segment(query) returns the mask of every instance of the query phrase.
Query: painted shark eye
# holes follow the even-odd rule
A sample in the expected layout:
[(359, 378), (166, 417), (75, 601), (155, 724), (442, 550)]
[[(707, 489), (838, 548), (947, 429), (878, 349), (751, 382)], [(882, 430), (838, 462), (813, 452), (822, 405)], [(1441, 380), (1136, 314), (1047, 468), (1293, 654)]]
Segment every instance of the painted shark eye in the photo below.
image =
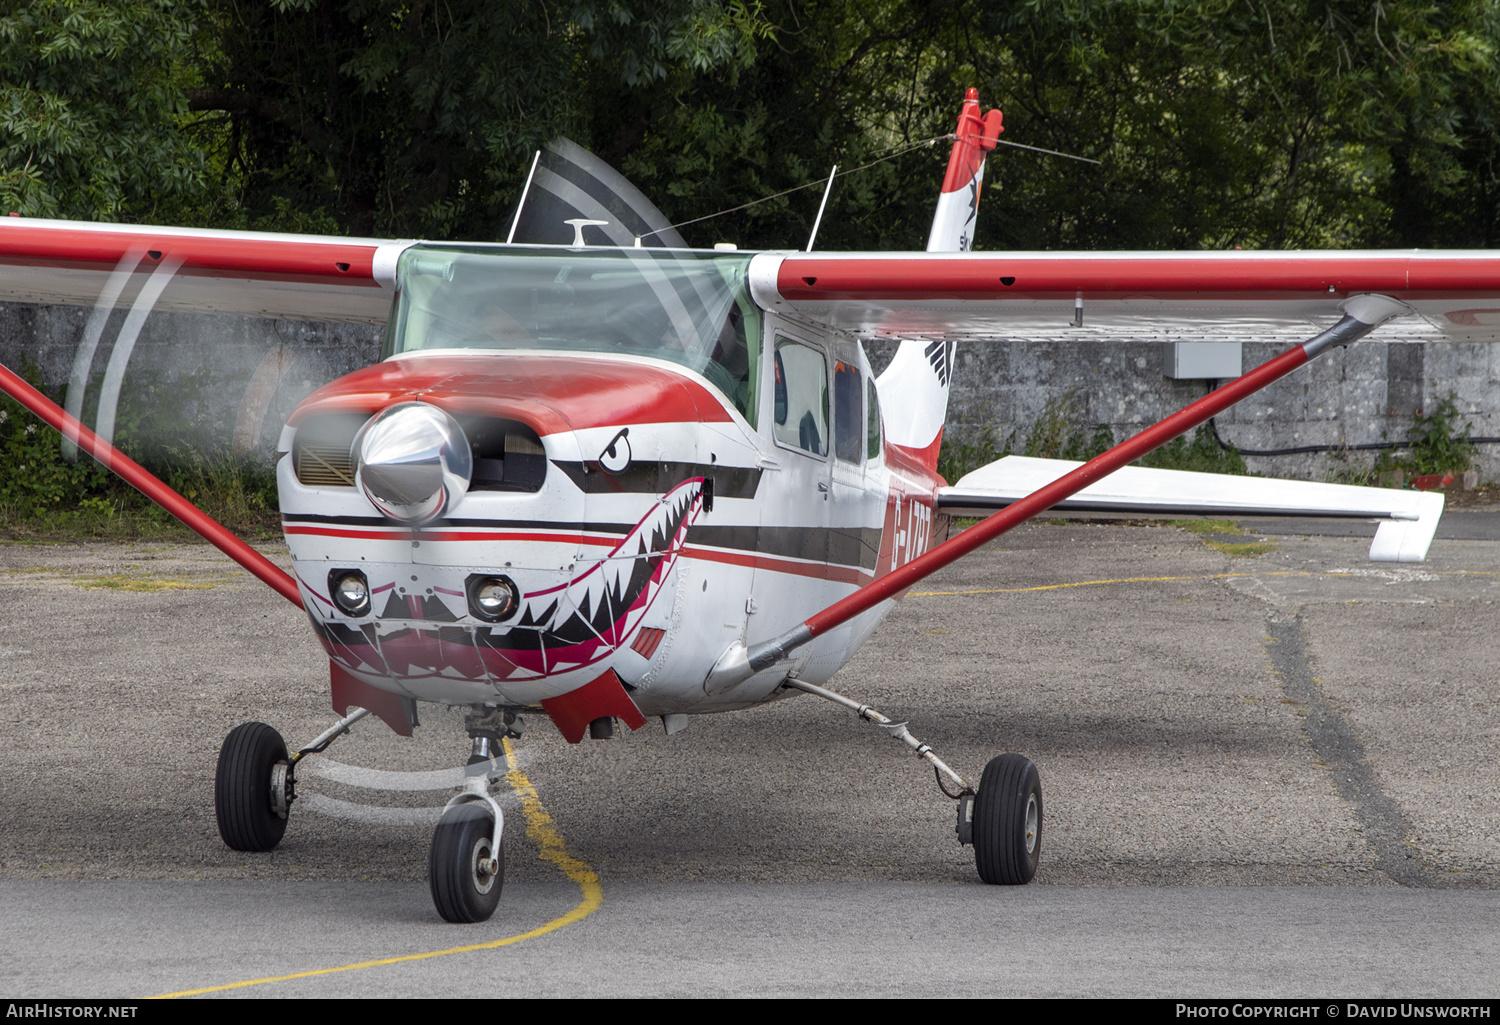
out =
[(489, 622), (499, 622), (512, 616), (519, 605), (519, 592), (516, 586), (508, 577), (475, 575), (468, 579), (467, 588), (470, 610), (476, 618)]
[(632, 453), (628, 436), (630, 428), (622, 428), (614, 437), (598, 458), (598, 462), (602, 469), (611, 474), (618, 474), (627, 469), (631, 461)]

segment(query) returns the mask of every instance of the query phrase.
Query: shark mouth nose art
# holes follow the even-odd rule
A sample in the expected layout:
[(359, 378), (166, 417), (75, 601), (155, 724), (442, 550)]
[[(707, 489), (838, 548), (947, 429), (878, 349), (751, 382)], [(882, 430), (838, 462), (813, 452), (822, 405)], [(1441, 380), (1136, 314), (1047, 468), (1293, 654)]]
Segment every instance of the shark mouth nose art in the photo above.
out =
[[(412, 680), (441, 678), (494, 682), (534, 680), (590, 667), (624, 648), (659, 595), (683, 551), (688, 532), (703, 511), (704, 478), (695, 476), (673, 487), (607, 554), (582, 566), (568, 582), (523, 593), (518, 610), (504, 624), (464, 624), (451, 606), (435, 595), (420, 600), (396, 595), (392, 582), (370, 588), (373, 594), (390, 590), (378, 622), (349, 623), (312, 618), (325, 647), (335, 661), (355, 672)], [(392, 622), (411, 621), (412, 625), (390, 630)], [(451, 604), (462, 609), (461, 599)]]

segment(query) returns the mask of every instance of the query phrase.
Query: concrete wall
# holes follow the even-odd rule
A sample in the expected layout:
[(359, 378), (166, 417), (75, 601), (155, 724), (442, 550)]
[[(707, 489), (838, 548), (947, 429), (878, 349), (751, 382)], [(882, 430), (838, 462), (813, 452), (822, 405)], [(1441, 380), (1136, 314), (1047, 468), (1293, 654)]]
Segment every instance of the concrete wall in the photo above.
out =
[[(1368, 341), (1327, 354), (1217, 418), (1221, 438), (1238, 447), (1263, 450), (1314, 445), (1348, 445), (1409, 438), (1414, 416), (1451, 394), (1475, 436), (1500, 436), (1500, 347), (1477, 343), (1411, 344)], [(1002, 443), (1014, 433), (1017, 451), (1046, 407), (1072, 400), (1084, 432), (1107, 423), (1118, 441), (1206, 394), (1208, 381), (1176, 381), (1165, 377), (1166, 347), (1163, 343), (1051, 342), (959, 343), (946, 437), (972, 443), (987, 435)], [(1369, 467), (1377, 453), (1350, 452), (1337, 457), (1325, 454), (1246, 458), (1250, 470), (1268, 475), (1323, 480), (1354, 467)], [(1285, 350), (1285, 344), (1244, 344), (1243, 368), (1248, 371)], [(1479, 468), (1484, 479), (1500, 476), (1500, 445), (1481, 446)], [(868, 347), (877, 372), (889, 359), (895, 344), (881, 342)]]
[[(300, 400), (320, 384), (377, 360), (384, 329), (377, 327), (182, 313), (158, 312), (148, 317), (129, 355), (120, 401), (123, 410), (131, 403), (160, 406), (161, 419), (181, 418), (191, 424), (193, 443), (208, 448), (234, 447), (237, 434), (241, 449), (270, 457), (286, 417)], [(82, 307), (0, 304), (0, 362), (18, 371), (24, 359), (35, 365), (46, 388), (58, 391), (68, 381), (90, 311)], [(93, 360), (85, 422), (94, 425), (92, 413), (126, 313), (117, 309), (107, 322)]]
[[(299, 400), (320, 384), (377, 360), (382, 328), (177, 313), (155, 313), (147, 321), (129, 359), (124, 395), (141, 395), (154, 388), (154, 402), (182, 402), (181, 415), (193, 421), (203, 446), (230, 446), (237, 433), (263, 455), (272, 452), (281, 423)], [(1415, 414), (1451, 393), (1476, 435), (1500, 436), (1500, 347), (1466, 343), (1392, 344), (1370, 341), (1329, 354), (1218, 418), (1220, 434), (1235, 446), (1258, 449), (1405, 439)], [(970, 443), (988, 434), (1002, 443), (1013, 434), (1018, 450), (1044, 409), (1072, 400), (1084, 432), (1107, 423), (1118, 440), (1205, 394), (1207, 383), (1165, 378), (1166, 350), (1163, 344), (1071, 340), (959, 344), (947, 436)], [(17, 369), (23, 355), (39, 367), (43, 381), (54, 389), (67, 381), (89, 311), (83, 308), (0, 303), (0, 362)], [(1269, 475), (1323, 479), (1352, 465), (1369, 466), (1375, 453), (1350, 453), (1342, 458), (1320, 454), (1246, 459), (1252, 469)], [(93, 377), (102, 377), (125, 313), (117, 310), (105, 327), (93, 364)], [(1242, 363), (1248, 370), (1281, 351), (1285, 345), (1246, 343)], [(215, 391), (187, 399), (172, 383), (195, 376), (215, 382)], [(1479, 470), (1484, 478), (1500, 477), (1500, 446), (1483, 446)], [(895, 343), (875, 342), (868, 347), (877, 372), (888, 362)]]

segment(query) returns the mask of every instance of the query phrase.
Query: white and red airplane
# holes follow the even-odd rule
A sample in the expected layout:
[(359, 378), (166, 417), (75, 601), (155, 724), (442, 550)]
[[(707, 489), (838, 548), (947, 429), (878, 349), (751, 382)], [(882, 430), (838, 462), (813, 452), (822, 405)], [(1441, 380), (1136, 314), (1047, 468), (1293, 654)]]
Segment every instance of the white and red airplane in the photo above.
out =
[[(345, 718), (295, 753), (268, 724), (244, 723), (225, 739), (217, 767), (216, 804), (221, 837), (235, 850), (267, 851), (281, 840), (295, 796), (295, 768), (368, 713), (409, 736), (421, 701), (467, 706), (475, 776), (443, 813), (429, 856), (435, 906), (448, 921), (483, 921), (494, 911), (503, 883), (504, 816), (489, 790), (498, 743), (520, 730), (520, 712), (544, 712), (570, 742), (659, 717), (670, 734), (690, 719), (810, 692), (858, 711), (931, 761), (986, 883), (1029, 882), (1040, 854), (1043, 804), (1036, 766), (1020, 755), (1000, 755), (974, 784), (877, 711), (824, 688), (914, 582), (1040, 511), (1059, 506), (1231, 515), (1277, 513), (1379, 517), (1372, 559), (1423, 559), (1443, 506), (1441, 495), (1121, 467), (1323, 353), (1380, 327), (1384, 340), (1500, 338), (1500, 256), (1486, 252), (970, 252), (985, 157), (1002, 130), (998, 110), (983, 116), (973, 89), (964, 100), (927, 253), (701, 252), (657, 244), (671, 232), (641, 229), (549, 170), (533, 184), (571, 202), (573, 242), (553, 245), (457, 244), (314, 237), (0, 218), (0, 300), (93, 305), (73, 377), (87, 382), (104, 317), (129, 302), (123, 336), (155, 309), (387, 324), (382, 361), (316, 389), (289, 416), (276, 455), (281, 515), (294, 569), (289, 576), (111, 446), (113, 406), (130, 348), (116, 341), (94, 430), (79, 422), (71, 391), (64, 410), (0, 367), (0, 387), (303, 609), (329, 656), (333, 709)], [(1092, 324), (1127, 338), (1164, 323), (1195, 323), (1242, 338), (1300, 332), (1302, 343), (1084, 465), (1007, 457), (948, 486), (935, 470), (957, 341), (1016, 337), (1077, 322), (1085, 307)], [(873, 337), (901, 340), (890, 366), (876, 378), (860, 343)], [(953, 512), (988, 518), (944, 542)], [(596, 168), (591, 174), (619, 196), (634, 191)], [(586, 227), (615, 244), (585, 245)]]

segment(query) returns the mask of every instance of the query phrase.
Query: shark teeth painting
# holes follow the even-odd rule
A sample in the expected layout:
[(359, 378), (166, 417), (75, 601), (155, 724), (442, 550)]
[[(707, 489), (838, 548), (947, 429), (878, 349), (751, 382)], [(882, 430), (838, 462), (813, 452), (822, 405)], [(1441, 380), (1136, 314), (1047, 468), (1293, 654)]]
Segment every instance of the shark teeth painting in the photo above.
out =
[[(391, 606), (381, 620), (412, 620), (411, 626), (386, 633), (372, 624), (357, 626), (314, 621), (332, 658), (351, 670), (402, 679), (446, 677), (496, 683), (553, 677), (594, 666), (626, 646), (665, 586), (683, 550), (689, 530), (703, 512), (704, 478), (693, 476), (665, 493), (610, 552), (584, 565), (567, 582), (525, 593), (510, 622), (498, 626), (456, 624), (451, 613), (432, 597), (411, 612), (404, 603)], [(444, 615), (427, 615), (427, 604), (442, 607)]]

